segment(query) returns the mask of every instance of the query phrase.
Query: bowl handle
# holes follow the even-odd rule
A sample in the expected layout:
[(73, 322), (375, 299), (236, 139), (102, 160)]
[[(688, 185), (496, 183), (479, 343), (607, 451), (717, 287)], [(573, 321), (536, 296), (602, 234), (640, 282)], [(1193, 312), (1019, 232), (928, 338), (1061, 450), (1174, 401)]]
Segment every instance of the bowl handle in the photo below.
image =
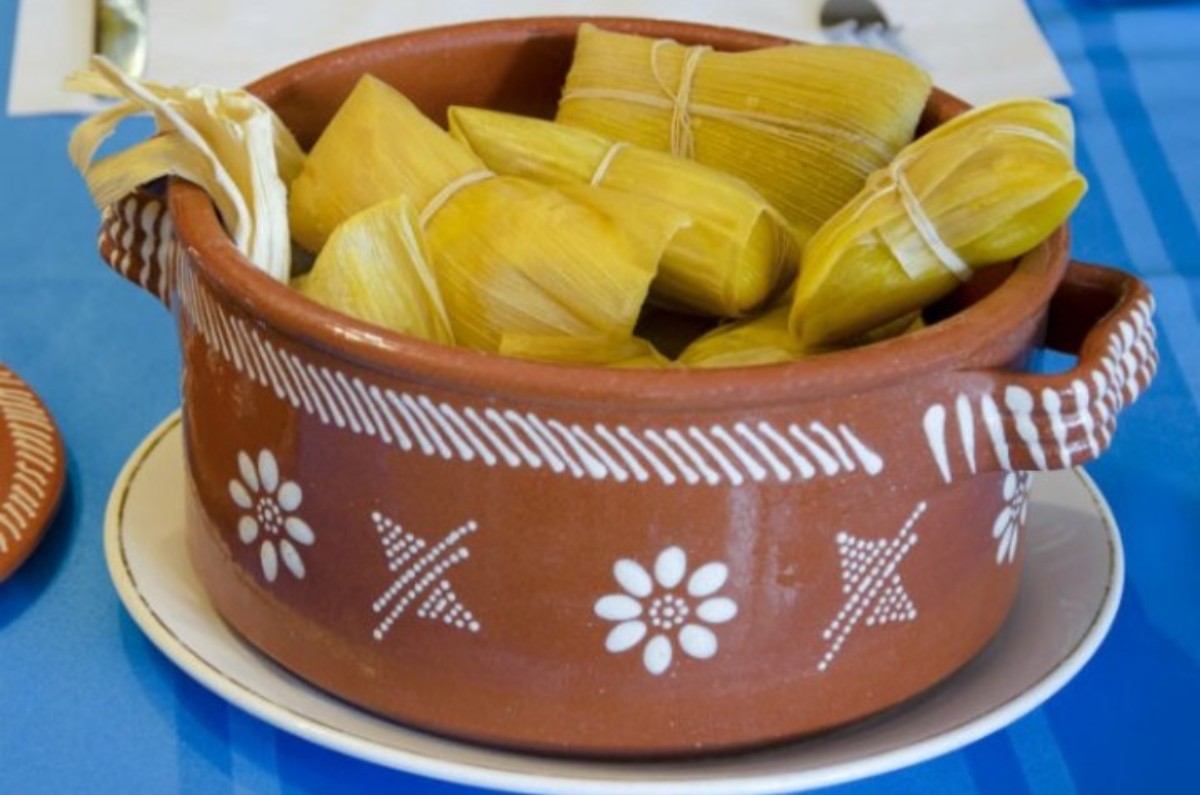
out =
[(177, 260), (180, 252), (165, 198), (140, 188), (104, 209), (102, 214), (98, 244), (100, 255), (109, 266), (126, 278), (145, 289), (170, 308)]
[(1158, 364), (1153, 321), (1154, 301), (1144, 282), (1115, 268), (1072, 262), (1050, 303), (1047, 323), (1046, 348), (1077, 355), (1076, 365), (1065, 373), (1043, 374), (990, 370), (957, 373), (957, 394), (943, 403), (934, 403), (925, 412), (923, 421), (926, 438), (944, 481), (951, 482), (961, 472), (1047, 470), (1075, 467), (1096, 458), (1110, 445), (1120, 410), (1134, 402), (1150, 383)]

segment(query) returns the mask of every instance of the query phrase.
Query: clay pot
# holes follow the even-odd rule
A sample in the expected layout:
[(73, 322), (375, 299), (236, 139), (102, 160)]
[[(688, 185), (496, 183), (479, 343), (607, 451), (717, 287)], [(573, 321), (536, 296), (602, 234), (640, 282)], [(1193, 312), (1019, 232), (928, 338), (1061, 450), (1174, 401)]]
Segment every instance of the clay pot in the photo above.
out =
[[(1067, 262), (1067, 232), (1061, 229), (950, 316), (915, 335), (794, 364), (715, 371), (626, 371), (541, 364), (443, 347), (383, 331), (319, 307), (254, 269), (236, 252), (201, 190), (175, 182), (165, 203), (135, 195), (106, 214), (100, 248), (113, 266), (161, 297), (176, 314), (183, 353), (183, 419), (189, 476), (187, 544), (215, 607), (247, 640), (302, 678), (375, 712), (433, 732), (526, 750), (587, 755), (683, 755), (773, 742), (836, 726), (897, 704), (947, 677), (982, 649), (1007, 616), (1020, 577), (1029, 471), (1078, 466), (1100, 454), (1111, 441), (1117, 415), (1148, 384), (1155, 367), (1151, 299), (1140, 281), (1116, 270)], [(542, 19), (473, 24), (382, 39), (303, 62), (252, 85), (309, 146), (359, 76), (368, 71), (394, 84), (437, 119), (451, 102), (548, 115), (554, 107), (579, 19)], [(759, 35), (683, 24), (614, 19), (608, 26), (734, 50), (775, 43)], [(1051, 376), (1021, 372), (1034, 349), (1042, 344), (1079, 354), (1074, 369)], [(927, 110), (930, 124), (961, 110), (962, 104), (939, 92)]]

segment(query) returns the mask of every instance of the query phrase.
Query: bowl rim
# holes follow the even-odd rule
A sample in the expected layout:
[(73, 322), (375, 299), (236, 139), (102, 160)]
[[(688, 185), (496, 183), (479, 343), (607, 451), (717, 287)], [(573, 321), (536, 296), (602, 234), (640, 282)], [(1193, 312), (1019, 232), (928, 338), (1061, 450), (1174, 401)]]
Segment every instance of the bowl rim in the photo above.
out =
[[(208, 282), (239, 309), (290, 340), (386, 376), (401, 376), (455, 392), (501, 394), (525, 400), (584, 403), (616, 400), (645, 409), (753, 406), (806, 402), (835, 395), (847, 395), (945, 371), (976, 367), (989, 368), (1021, 353), (1024, 345), (1010, 340), (1041, 318), (1066, 269), (1069, 233), (1066, 224), (1017, 261), (1012, 273), (993, 291), (968, 308), (922, 330), (882, 342), (787, 363), (719, 368), (630, 369), (528, 360), (435, 343), (395, 332), (321, 306), (252, 265), (234, 246), (206, 193), (198, 186), (173, 177), (168, 188), (168, 202), (178, 241)], [(696, 23), (622, 17), (559, 16), (487, 20), (412, 31), (370, 40), (325, 52), (281, 69), (248, 85), (247, 90), (269, 100), (279, 91), (347, 61), (369, 62), (397, 47), (430, 48), (448, 37), (470, 42), (506, 36), (572, 35), (583, 21), (662, 36), (762, 46), (788, 41), (772, 35)], [(950, 105), (961, 101), (935, 87), (934, 98)], [(996, 343), (1009, 346), (996, 355)]]

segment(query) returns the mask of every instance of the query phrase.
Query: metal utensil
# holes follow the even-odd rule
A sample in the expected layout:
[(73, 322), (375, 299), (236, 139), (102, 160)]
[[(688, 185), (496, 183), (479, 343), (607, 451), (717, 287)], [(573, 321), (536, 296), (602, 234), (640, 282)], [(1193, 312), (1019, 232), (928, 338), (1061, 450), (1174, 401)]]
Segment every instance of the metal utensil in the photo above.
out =
[(872, 25), (878, 25), (884, 28), (890, 27), (890, 22), (881, 8), (872, 0), (827, 0), (820, 11), (820, 23), (823, 28), (838, 27), (848, 22), (856, 28)]
[(889, 19), (881, 7), (873, 0), (827, 0), (820, 9), (819, 21), (827, 41), (836, 44), (852, 44), (890, 51), (911, 59), (912, 55), (899, 39), (900, 27)]
[(95, 0), (94, 52), (107, 58), (123, 71), (134, 77), (140, 76), (145, 68), (147, 49), (147, 26), (146, 0)]

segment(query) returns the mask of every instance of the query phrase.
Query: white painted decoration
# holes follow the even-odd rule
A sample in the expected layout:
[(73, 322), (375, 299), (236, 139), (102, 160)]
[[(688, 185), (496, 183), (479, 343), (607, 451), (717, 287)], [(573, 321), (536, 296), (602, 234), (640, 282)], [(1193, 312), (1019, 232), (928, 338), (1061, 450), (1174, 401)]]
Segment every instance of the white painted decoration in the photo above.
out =
[(621, 590), (601, 597), (593, 604), (596, 616), (614, 624), (606, 636), (605, 647), (613, 655), (636, 649), (643, 641), (641, 660), (646, 671), (655, 676), (663, 675), (676, 662), (675, 647), (693, 659), (706, 660), (715, 656), (719, 649), (718, 637), (712, 627), (732, 621), (739, 614), (735, 599), (717, 594), (727, 583), (729, 572), (727, 565), (719, 561), (708, 562), (689, 572), (687, 554), (680, 546), (670, 546), (660, 551), (649, 570), (636, 560), (620, 559), (614, 564), (613, 575)]
[(33, 523), (49, 494), (55, 470), (61, 465), (57, 443), (57, 433), (49, 415), (16, 374), (0, 366), (0, 445), (9, 444), (12, 455), (12, 469), (6, 485), (0, 478), (0, 558), (8, 554), (16, 554), (19, 544), (28, 532), (35, 529)]
[[(100, 249), (106, 237), (111, 243), (109, 264), (113, 269), (166, 301), (170, 299), (169, 288), (179, 254), (179, 245), (174, 235), (173, 221), (163, 201), (144, 194), (135, 193), (103, 209), (101, 218)], [(142, 238), (141, 246), (134, 248), (135, 237), (140, 234)]]
[(852, 634), (862, 626), (871, 627), (892, 623), (916, 621), (918, 615), (917, 608), (903, 584), (899, 567), (920, 539), (913, 529), (928, 505), (921, 501), (895, 536), (881, 539), (866, 539), (842, 530), (836, 537), (841, 570), (843, 602), (839, 611), (822, 633), (826, 649), (817, 665), (819, 672), (825, 672), (835, 660)]
[(417, 618), (438, 622), (449, 628), (477, 634), (483, 625), (460, 599), (447, 575), (450, 571), (470, 559), (470, 551), (464, 541), (479, 529), (477, 523), (472, 520), (456, 528), (432, 545), (380, 512), (373, 512), (371, 519), (392, 580), (387, 587), (371, 604), (371, 612), (380, 617), (371, 635), (377, 641), (382, 641), (404, 615), (411, 611)]
[(1001, 471), (1040, 470), (1074, 467), (1099, 455), (1111, 442), (1118, 412), (1149, 385), (1157, 366), (1152, 298), (1139, 301), (1105, 342), (1105, 352), (1094, 367), (1071, 377), (1061, 388), (1033, 387), (1040, 380), (1054, 376), (1018, 376), (997, 391), (979, 394), (959, 393), (953, 399), (953, 414), (941, 401), (928, 405), (921, 419), (928, 450), (944, 482), (952, 483), (963, 464), (970, 475), (986, 467), (982, 462), (989, 452)]
[(1009, 472), (1002, 483), (1002, 495), (1004, 503), (993, 524), (992, 535), (997, 542), (996, 561), (997, 565), (1010, 564), (1014, 562), (1021, 532), (1026, 525), (1032, 474), (1027, 472), (1014, 473)]
[(323, 424), (373, 439), (406, 452), (485, 466), (548, 471), (552, 476), (617, 482), (696, 486), (739, 485), (752, 482), (802, 482), (821, 477), (856, 476), (875, 478), (885, 469), (885, 459), (848, 424), (806, 420), (777, 426), (768, 421), (634, 428), (624, 424), (583, 424), (537, 413), (496, 406), (451, 405), (424, 394), (394, 390), (312, 361), (271, 341), (257, 324), (229, 314), (188, 267), (176, 274), (181, 308), (203, 340), (237, 371)]
[(261, 571), (267, 582), (274, 583), (279, 576), (280, 564), (297, 580), (305, 579), (306, 571), (301, 550), (314, 544), (315, 534), (311, 527), (295, 513), (303, 500), (302, 490), (294, 481), (281, 480), (276, 458), (270, 450), (263, 449), (253, 459), (245, 450), (237, 454), (238, 477), (229, 480), (228, 491), (234, 503), (243, 511), (237, 526), (239, 540), (245, 545), (257, 547)]

